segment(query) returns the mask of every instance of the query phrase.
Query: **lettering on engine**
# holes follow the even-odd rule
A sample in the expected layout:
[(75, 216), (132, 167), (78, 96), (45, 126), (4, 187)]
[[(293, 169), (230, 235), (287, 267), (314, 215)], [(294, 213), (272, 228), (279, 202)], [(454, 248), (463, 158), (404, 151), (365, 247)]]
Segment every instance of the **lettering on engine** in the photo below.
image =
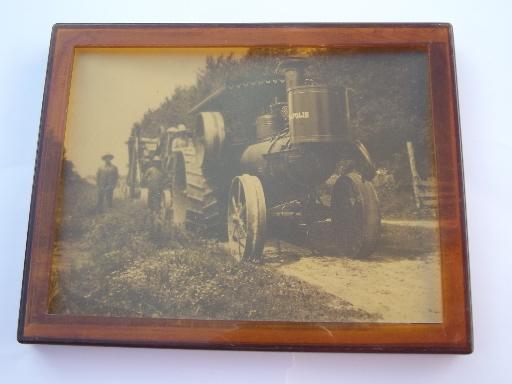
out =
[(309, 111), (304, 111), (306, 112), (294, 112), (289, 114), (289, 118), (290, 120), (295, 119), (305, 119), (309, 118)]

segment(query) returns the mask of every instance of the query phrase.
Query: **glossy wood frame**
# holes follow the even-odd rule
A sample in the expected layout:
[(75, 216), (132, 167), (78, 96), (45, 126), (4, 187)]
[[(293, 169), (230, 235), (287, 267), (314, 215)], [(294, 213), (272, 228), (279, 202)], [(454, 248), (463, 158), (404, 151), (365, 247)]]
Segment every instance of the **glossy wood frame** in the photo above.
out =
[[(53, 26), (41, 121), (26, 251), (18, 333), (18, 341), (25, 343), (51, 343), (193, 348), (316, 351), (471, 353), (472, 338), (463, 179), (452, 28), (447, 24), (214, 24), (177, 24), (165, 25), (119, 24), (62, 24)], [(429, 60), (436, 166), (439, 190), (439, 223), (440, 227), (443, 323), (435, 324), (340, 323), (313, 323), (250, 321), (220, 321), (56, 315), (47, 313), (50, 269), (54, 237), (56, 193), (60, 175), (68, 100), (75, 47), (241, 47), (264, 46), (322, 46), (373, 49), (420, 49), (427, 52)]]

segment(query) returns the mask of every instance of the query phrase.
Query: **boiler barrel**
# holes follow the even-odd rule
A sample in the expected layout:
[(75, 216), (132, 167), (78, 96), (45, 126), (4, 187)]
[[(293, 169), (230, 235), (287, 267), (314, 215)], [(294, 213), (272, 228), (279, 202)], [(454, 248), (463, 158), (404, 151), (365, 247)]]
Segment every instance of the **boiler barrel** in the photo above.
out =
[(293, 144), (321, 142), (338, 142), (348, 140), (349, 133), (346, 107), (345, 94), (341, 89), (318, 85), (304, 85), (290, 88), (288, 91), (289, 121), (291, 140)]
[(297, 146), (290, 146), (290, 137), (286, 135), (257, 143), (246, 148), (241, 157), (240, 162), (241, 173), (247, 173), (259, 177), (266, 192), (268, 206), (276, 202), (283, 201), (294, 195), (300, 195), (305, 191), (324, 182), (334, 172), (336, 165), (343, 153), (336, 143), (307, 143)]

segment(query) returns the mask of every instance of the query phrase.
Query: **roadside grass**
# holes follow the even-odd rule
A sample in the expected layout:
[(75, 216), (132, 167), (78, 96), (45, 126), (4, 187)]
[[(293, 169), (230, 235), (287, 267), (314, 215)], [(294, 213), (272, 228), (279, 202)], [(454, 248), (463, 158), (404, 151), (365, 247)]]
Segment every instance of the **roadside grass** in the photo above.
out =
[(182, 319), (284, 320), (289, 321), (374, 321), (376, 316), (353, 307), (350, 303), (317, 289), (301, 280), (283, 275), (271, 267), (249, 263), (237, 263), (226, 254), (223, 244), (213, 240), (207, 240), (177, 228), (157, 247), (151, 240), (147, 210), (143, 204), (117, 200), (114, 209), (99, 215), (85, 215), (80, 228), (86, 228), (80, 237), (62, 239), (55, 251), (50, 312), (83, 315), (146, 317), (160, 317)]

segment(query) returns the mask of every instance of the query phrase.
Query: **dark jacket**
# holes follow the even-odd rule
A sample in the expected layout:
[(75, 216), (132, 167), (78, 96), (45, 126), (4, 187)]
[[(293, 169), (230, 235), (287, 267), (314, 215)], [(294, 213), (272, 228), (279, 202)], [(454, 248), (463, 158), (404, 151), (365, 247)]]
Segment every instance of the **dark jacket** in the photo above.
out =
[(152, 166), (144, 173), (144, 182), (145, 186), (149, 189), (150, 193), (153, 192), (162, 192), (164, 185), (164, 176), (158, 167)]
[(107, 164), (98, 169), (96, 176), (97, 187), (101, 190), (113, 190), (116, 186), (119, 178), (118, 171), (117, 167), (111, 164)]

